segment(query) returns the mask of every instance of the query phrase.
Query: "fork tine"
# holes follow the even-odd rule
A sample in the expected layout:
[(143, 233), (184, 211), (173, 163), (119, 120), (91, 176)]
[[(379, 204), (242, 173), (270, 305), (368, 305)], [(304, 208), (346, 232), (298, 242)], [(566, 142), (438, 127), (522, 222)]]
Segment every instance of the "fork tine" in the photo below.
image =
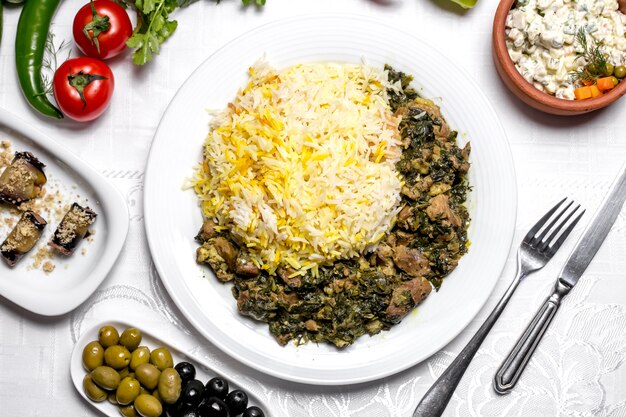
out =
[(541, 236), (541, 240), (539, 241), (538, 248), (539, 251), (544, 251), (548, 247), (550, 243), (556, 236), (559, 232), (567, 223), (581, 206), (579, 205), (573, 209), (555, 228), (553, 224), (563, 216), (571, 204), (552, 222), (552, 223), (544, 232), (542, 235), (545, 235), (549, 232), (551, 232), (544, 242), (543, 237), (545, 236)]
[(559, 202), (538, 221), (530, 230), (524, 238), (523, 241), (527, 242), (531, 240), (533, 237), (541, 228), (554, 213), (563, 203), (568, 197), (566, 197)]
[(561, 212), (557, 214), (547, 227), (545, 227), (541, 233), (533, 239), (533, 243), (540, 245), (548, 233), (573, 204), (573, 201), (570, 201)]
[(571, 223), (563, 232), (561, 236), (555, 241), (553, 245), (550, 246), (547, 252), (547, 256), (552, 257), (560, 247), (574, 228), (578, 222), (584, 214), (586, 210), (583, 210)]

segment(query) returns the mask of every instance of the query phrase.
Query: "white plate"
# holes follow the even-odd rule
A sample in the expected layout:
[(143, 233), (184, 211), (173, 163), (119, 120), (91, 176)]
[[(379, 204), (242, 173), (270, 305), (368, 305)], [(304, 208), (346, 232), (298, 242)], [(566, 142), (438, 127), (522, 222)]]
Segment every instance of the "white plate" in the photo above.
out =
[[(56, 256), (52, 261), (56, 266), (52, 273), (46, 274), (41, 268), (33, 269), (33, 256), (39, 247), (46, 245), (59, 223), (58, 219), (47, 217), (48, 224), (45, 232), (35, 248), (13, 268), (9, 268), (6, 263), (0, 260), (0, 295), (25, 309), (41, 315), (52, 316), (64, 314), (74, 309), (89, 297), (105, 278), (119, 255), (127, 235), (129, 224), (128, 211), (122, 195), (96, 171), (69, 151), (24, 121), (0, 108), (0, 140), (10, 140), (13, 151), (30, 151), (46, 165), (45, 172), (48, 179), (46, 190), (59, 189), (64, 199), (63, 205), (76, 201), (80, 204), (88, 204), (98, 215), (96, 222), (89, 228), (96, 231), (91, 242), (83, 241), (71, 257)], [(0, 207), (0, 220), (10, 217), (19, 218)], [(4, 241), (10, 229), (4, 225), (0, 230), (0, 242)]]
[(120, 417), (119, 410), (117, 406), (107, 401), (97, 403), (90, 400), (83, 391), (83, 380), (87, 372), (82, 363), (82, 350), (90, 342), (98, 339), (98, 333), (101, 326), (112, 325), (121, 333), (125, 328), (134, 327), (140, 329), (143, 335), (141, 345), (146, 346), (151, 350), (161, 347), (166, 347), (170, 350), (175, 364), (184, 361), (192, 363), (196, 369), (196, 378), (204, 383), (217, 376), (224, 378), (228, 383), (230, 391), (237, 389), (243, 390), (248, 396), (248, 406), (256, 406), (261, 408), (267, 416), (271, 416), (269, 407), (264, 403), (246, 387), (235, 381), (215, 371), (202, 359), (189, 353), (185, 353), (170, 343), (162, 342), (168, 338), (162, 327), (149, 329), (119, 321), (108, 321), (96, 325), (84, 332), (74, 347), (70, 361), (70, 373), (72, 381), (76, 389), (85, 400), (104, 414), (114, 417)]
[[(291, 19), (268, 24), (246, 34), (228, 44), (206, 60), (186, 81), (168, 107), (157, 130), (147, 166), (145, 190), (145, 221), (148, 240), (156, 267), (170, 295), (188, 320), (208, 339), (231, 356), (258, 370), (284, 379), (315, 384), (343, 384), (361, 382), (383, 377), (405, 369), (425, 359), (443, 347), (462, 331), (487, 300), (505, 263), (513, 235), (516, 211), (516, 184), (512, 158), (504, 131), (493, 109), (479, 87), (451, 61), (423, 42), (409, 34), (368, 18), (349, 16), (318, 16)], [(202, 144), (208, 132), (207, 108), (223, 109), (246, 82), (248, 69), (263, 53), (276, 68), (306, 62), (332, 61), (358, 63), (364, 59), (370, 65), (382, 66), (386, 63), (416, 76), (415, 85), (424, 97), (435, 98), (451, 126), (460, 131), (460, 141), (470, 140), (472, 144), (470, 182), (473, 187), (468, 206), (472, 217), (470, 230), (471, 248), (458, 267), (445, 281), (440, 291), (433, 294), (399, 325), (374, 337), (363, 336), (352, 346), (340, 351), (328, 345), (279, 346), (268, 331), (267, 325), (239, 315), (229, 285), (220, 284), (208, 269), (195, 264), (196, 244), (193, 239), (203, 220), (193, 191), (183, 192), (181, 186), (201, 157)]]

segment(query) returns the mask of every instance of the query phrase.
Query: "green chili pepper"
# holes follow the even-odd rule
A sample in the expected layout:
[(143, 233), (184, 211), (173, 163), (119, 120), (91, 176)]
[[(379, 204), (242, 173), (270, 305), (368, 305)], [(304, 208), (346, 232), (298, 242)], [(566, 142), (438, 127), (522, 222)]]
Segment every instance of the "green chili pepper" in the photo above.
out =
[(45, 47), (52, 18), (61, 0), (30, 0), (25, 3), (19, 19), (15, 46), (16, 54), (16, 65), (19, 81), (23, 92), (30, 105), (42, 114), (47, 116), (62, 119), (63, 115), (47, 98), (41, 74)]

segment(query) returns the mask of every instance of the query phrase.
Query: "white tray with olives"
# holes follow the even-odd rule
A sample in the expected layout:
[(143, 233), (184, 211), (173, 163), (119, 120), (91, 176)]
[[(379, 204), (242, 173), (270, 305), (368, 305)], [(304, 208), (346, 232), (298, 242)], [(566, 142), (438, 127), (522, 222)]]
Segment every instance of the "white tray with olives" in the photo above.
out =
[(239, 417), (260, 417), (269, 416), (269, 408), (257, 397), (233, 381), (229, 380), (211, 369), (202, 359), (182, 352), (171, 344), (167, 344), (143, 328), (118, 321), (99, 323), (84, 333), (77, 342), (73, 350), (70, 363), (70, 373), (74, 386), (84, 399), (103, 413), (112, 417)]

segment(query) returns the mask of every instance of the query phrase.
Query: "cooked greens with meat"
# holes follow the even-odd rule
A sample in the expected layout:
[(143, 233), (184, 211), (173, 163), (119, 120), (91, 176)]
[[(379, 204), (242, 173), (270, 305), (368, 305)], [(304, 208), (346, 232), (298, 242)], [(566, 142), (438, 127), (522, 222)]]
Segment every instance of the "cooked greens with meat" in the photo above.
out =
[(210, 266), (219, 281), (233, 283), (232, 291), (240, 314), (268, 323), (270, 332), (279, 343), (329, 342), (342, 349), (364, 334), (374, 335), (400, 322), (413, 308), (439, 287), (468, 249), (467, 229), (470, 219), (465, 203), (468, 193), (469, 143), (459, 148), (456, 131), (451, 130), (435, 102), (421, 97), (410, 85), (413, 78), (388, 66), (380, 70), (364, 65), (322, 64), (299, 65), (279, 71), (259, 62), (249, 70), (252, 80), (212, 125), (194, 187), (199, 198), (205, 220), (196, 238), (200, 245), (195, 256), (198, 263)]

